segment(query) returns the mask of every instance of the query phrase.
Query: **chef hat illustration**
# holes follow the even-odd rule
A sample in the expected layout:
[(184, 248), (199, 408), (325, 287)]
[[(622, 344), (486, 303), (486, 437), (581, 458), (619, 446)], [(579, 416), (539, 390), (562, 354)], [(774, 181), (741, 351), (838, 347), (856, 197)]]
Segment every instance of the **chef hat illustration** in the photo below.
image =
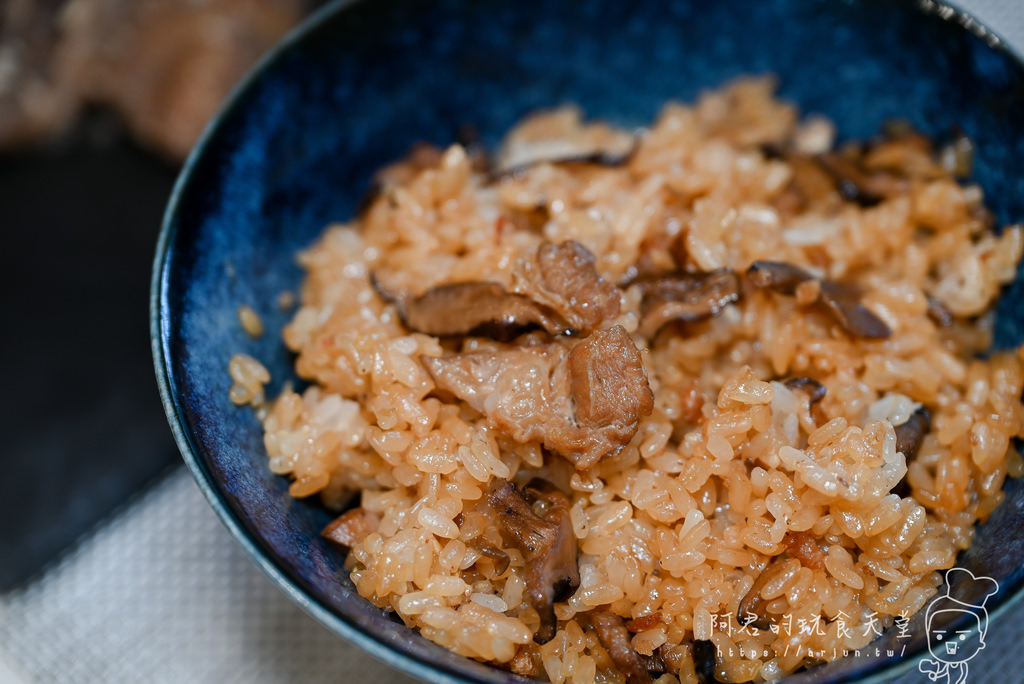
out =
[[(988, 614), (984, 603), (999, 590), (998, 583), (990, 577), (976, 577), (968, 570), (961, 568), (954, 568), (947, 571), (945, 593), (937, 596), (932, 600), (927, 609), (927, 623), (930, 631), (933, 615), (941, 611), (960, 611), (972, 613), (977, 616), (981, 627), (981, 634), (983, 638), (987, 628)], [(955, 589), (957, 596), (950, 595)]]

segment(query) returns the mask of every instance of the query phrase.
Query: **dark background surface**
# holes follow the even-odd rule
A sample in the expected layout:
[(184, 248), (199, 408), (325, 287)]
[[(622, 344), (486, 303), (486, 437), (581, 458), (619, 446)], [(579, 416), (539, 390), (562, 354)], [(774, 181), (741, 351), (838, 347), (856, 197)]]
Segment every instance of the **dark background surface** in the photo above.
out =
[(148, 334), (148, 309), (150, 266), (162, 215), (177, 168), (139, 149), (110, 117), (91, 113), (64, 137), (42, 148), (0, 155), (0, 224), (5, 235), (0, 260), (4, 304), (0, 338), (0, 435), (0, 522), (0, 590), (25, 582), (98, 520), (179, 459), (162, 410), (154, 378)]

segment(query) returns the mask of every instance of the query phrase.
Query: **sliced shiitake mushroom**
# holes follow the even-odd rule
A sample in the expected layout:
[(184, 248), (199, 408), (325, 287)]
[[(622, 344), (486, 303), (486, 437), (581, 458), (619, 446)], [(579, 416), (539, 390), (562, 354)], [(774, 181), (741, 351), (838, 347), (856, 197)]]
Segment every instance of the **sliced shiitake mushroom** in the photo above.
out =
[(798, 286), (803, 283), (817, 280), (819, 284), (818, 301), (844, 330), (853, 336), (866, 339), (880, 339), (890, 337), (892, 332), (888, 325), (861, 303), (856, 289), (848, 285), (825, 279), (817, 279), (807, 271), (797, 266), (783, 262), (767, 261), (755, 261), (748, 269), (746, 273), (747, 280), (756, 287), (791, 296), (795, 294)]
[(808, 377), (802, 376), (787, 379), (783, 384), (788, 388), (794, 390), (801, 391), (807, 394), (809, 403), (812, 406), (823, 399), (826, 395), (827, 391), (826, 387), (818, 381)]
[[(489, 505), (497, 515), (499, 525), (523, 553), (526, 563), (527, 600), (540, 616), (541, 623), (533, 639), (538, 643), (545, 643), (554, 637), (557, 629), (557, 621), (554, 611), (554, 602), (567, 599), (578, 587), (580, 579), (577, 561), (578, 549), (570, 518), (570, 503), (567, 496), (547, 481), (534, 478), (521, 492), (510, 482), (500, 480), (487, 496)], [(537, 514), (530, 504), (530, 500), (541, 500), (547, 505), (543, 517)]]
[(727, 268), (704, 273), (678, 272), (650, 280), (638, 281), (643, 293), (641, 304), (641, 320), (638, 332), (648, 339), (653, 338), (662, 327), (672, 321), (688, 323), (705, 320), (721, 313), (727, 305), (738, 300), (740, 296), (740, 281), (735, 272)]
[(444, 284), (433, 288), (418, 296), (392, 293), (385, 289), (374, 275), (370, 280), (380, 296), (395, 305), (404, 325), (411, 330), (440, 337), (472, 335), (484, 336), (501, 341), (509, 341), (532, 329), (541, 328), (553, 335), (564, 334), (570, 329), (548, 310), (524, 295), (507, 292), (500, 283), (477, 281)]
[(931, 413), (926, 407), (921, 406), (902, 424), (894, 428), (896, 439), (896, 450), (902, 453), (908, 462), (916, 456), (925, 436), (931, 428)]

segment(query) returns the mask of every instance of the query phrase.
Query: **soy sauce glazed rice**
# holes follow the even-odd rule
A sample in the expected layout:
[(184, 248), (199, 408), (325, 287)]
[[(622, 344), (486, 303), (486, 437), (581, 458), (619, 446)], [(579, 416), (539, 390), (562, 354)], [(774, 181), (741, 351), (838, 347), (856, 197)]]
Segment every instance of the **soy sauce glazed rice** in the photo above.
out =
[(775, 98), (773, 80), (753, 77), (701, 95), (695, 105), (668, 104), (648, 130), (633, 133), (585, 121), (573, 107), (537, 113), (512, 130), (493, 159), (474, 146), (420, 147), (376, 176), (379, 191), (357, 219), (331, 228), (298, 259), (307, 273), (299, 307), (282, 334), (310, 388), (263, 401), (268, 373), (255, 359), (239, 354), (231, 362), (232, 400), (259, 408), (271, 470), (290, 479), (293, 497), (319, 496), (342, 514), (323, 533), (348, 550), (346, 566), (360, 594), (453, 652), (551, 682), (765, 681), (854, 651), (926, 604), (975, 531), (1003, 499), (1002, 483), (1024, 470), (1011, 441), (1022, 434), (1022, 350), (979, 355), (990, 347), (995, 299), (1015, 275), (1024, 240), (1020, 225), (995, 230), (979, 187), (960, 181), (970, 142), (944, 147), (904, 127), (834, 150), (834, 126)]

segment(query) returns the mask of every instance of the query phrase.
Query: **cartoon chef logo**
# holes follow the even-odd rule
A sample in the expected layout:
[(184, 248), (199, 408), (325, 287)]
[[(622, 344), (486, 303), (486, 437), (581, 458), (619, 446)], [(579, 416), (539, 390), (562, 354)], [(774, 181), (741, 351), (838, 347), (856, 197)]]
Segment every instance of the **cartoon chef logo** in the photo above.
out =
[[(932, 658), (924, 658), (919, 664), (919, 670), (928, 675), (931, 681), (943, 681), (949, 684), (963, 684), (967, 681), (968, 662), (984, 648), (989, 615), (983, 604), (998, 591), (998, 583), (990, 577), (976, 577), (969, 571), (958, 567), (947, 571), (947, 592), (933, 599), (926, 610), (926, 624), (928, 635), (928, 645)], [(961, 599), (950, 596), (949, 587), (956, 587)], [(977, 632), (977, 638), (971, 638)]]

